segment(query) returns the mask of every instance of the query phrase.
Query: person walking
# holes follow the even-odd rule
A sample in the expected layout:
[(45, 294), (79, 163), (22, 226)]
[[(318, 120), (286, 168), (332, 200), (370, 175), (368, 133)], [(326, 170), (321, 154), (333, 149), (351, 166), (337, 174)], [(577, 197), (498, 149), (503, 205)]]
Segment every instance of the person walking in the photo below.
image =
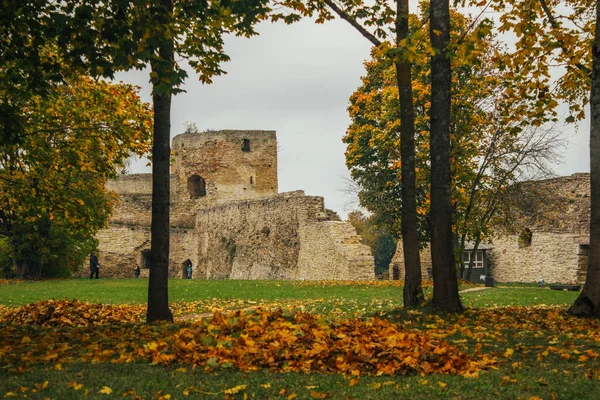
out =
[(99, 269), (100, 265), (98, 261), (98, 259), (95, 252), (93, 251), (90, 255), (90, 278), (91, 280), (95, 274), (96, 279), (98, 279), (99, 275)]
[(139, 266), (137, 264), (134, 270), (135, 274), (135, 278), (138, 279), (139, 279), (141, 271)]

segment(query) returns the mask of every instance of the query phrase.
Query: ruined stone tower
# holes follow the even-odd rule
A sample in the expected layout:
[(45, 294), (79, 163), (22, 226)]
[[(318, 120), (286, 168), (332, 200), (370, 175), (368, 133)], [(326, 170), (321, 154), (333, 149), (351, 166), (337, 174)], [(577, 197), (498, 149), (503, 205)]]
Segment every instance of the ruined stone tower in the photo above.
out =
[(223, 130), (198, 133), (187, 133), (176, 136), (173, 140), (172, 149), (174, 160), (171, 168), (174, 196), (179, 202), (186, 203), (190, 202), (202, 207), (211, 206), (233, 200), (249, 199), (276, 194), (278, 190), (277, 173), (277, 145), (275, 131), (257, 131)]
[[(183, 276), (183, 262), (189, 258), (194, 264), (193, 278), (240, 279), (374, 279), (373, 258), (368, 247), (362, 244), (353, 227), (348, 222), (330, 221), (325, 211), (323, 197), (307, 196), (301, 191), (278, 193), (277, 172), (277, 145), (275, 131), (246, 131), (224, 130), (198, 133), (186, 133), (176, 136), (172, 143), (173, 161), (171, 170), (170, 243), (169, 276)], [(142, 267), (142, 277), (148, 276), (149, 270), (152, 183), (150, 173), (124, 176), (109, 182), (106, 186), (119, 195), (120, 201), (113, 213), (109, 226), (97, 233), (104, 276), (126, 277), (131, 275), (135, 265)]]

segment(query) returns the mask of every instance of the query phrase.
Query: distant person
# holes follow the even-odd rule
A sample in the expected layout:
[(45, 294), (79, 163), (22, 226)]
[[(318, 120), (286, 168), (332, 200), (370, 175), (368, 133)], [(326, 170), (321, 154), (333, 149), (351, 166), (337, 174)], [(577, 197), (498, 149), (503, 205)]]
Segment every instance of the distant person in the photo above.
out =
[(140, 267), (137, 264), (135, 268), (134, 267), (135, 278), (138, 279), (139, 279), (141, 271)]
[(99, 277), (99, 271), (100, 265), (98, 261), (98, 259), (95, 252), (90, 253), (90, 278), (91, 280), (95, 274), (96, 279), (100, 278)]
[(184, 265), (187, 279), (192, 279), (192, 275), (193, 269), (192, 262), (190, 259), (186, 259), (188, 260), (184, 261)]

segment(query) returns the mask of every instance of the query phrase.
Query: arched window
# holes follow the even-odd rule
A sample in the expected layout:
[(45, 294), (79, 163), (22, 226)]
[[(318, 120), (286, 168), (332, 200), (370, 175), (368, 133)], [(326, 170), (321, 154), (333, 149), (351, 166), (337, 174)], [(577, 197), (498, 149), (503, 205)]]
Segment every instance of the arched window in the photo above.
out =
[(188, 180), (188, 191), (190, 195), (190, 198), (195, 199), (206, 196), (206, 182), (201, 176), (197, 175), (192, 175)]

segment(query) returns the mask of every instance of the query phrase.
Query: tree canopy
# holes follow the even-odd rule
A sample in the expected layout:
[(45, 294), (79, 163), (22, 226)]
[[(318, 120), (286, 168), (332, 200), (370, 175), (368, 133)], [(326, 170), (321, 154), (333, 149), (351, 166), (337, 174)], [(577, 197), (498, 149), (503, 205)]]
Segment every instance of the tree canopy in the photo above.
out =
[[(514, 110), (514, 103), (504, 101), (506, 83), (510, 81), (510, 74), (497, 68), (497, 62), (506, 55), (493, 35), (490, 21), (482, 21), (474, 30), (469, 20), (459, 13), (452, 13), (453, 55), (452, 59), (453, 89), (451, 121), (452, 191), (455, 232), (473, 241), (477, 235), (483, 238), (492, 233), (489, 228), (489, 208), (495, 208), (501, 191), (516, 180), (535, 172), (546, 172), (547, 162), (555, 160), (557, 147), (560, 143), (557, 132), (546, 126), (537, 128), (531, 119), (508, 121), (503, 115), (503, 109)], [(396, 133), (399, 122), (396, 111), (398, 99), (394, 68), (386, 54), (386, 46), (373, 49), (372, 59), (365, 63), (366, 73), (361, 86), (351, 97), (348, 110), (352, 121), (344, 138), (347, 144), (346, 163), (358, 187), (361, 204), (371, 211), (378, 222), (386, 225), (398, 237), (400, 233), (400, 185), (401, 161), (399, 155), (400, 139)], [(420, 238), (423, 243), (429, 240), (430, 171), (429, 148), (430, 71), (427, 63), (420, 62), (415, 64), (413, 88), (416, 117), (416, 159), (418, 212), (420, 219)], [(533, 110), (545, 123), (552, 120), (552, 109), (547, 109), (541, 114), (534, 104), (529, 110)], [(427, 31), (421, 20), (414, 15), (411, 20), (412, 30)], [(423, 39), (415, 51), (415, 58), (427, 53), (428, 43)], [(423, 37), (422, 33), (414, 35)]]
[[(42, 275), (71, 272), (82, 264), (82, 259), (95, 245), (94, 234), (106, 225), (116, 198), (105, 187), (106, 179), (114, 177), (131, 154), (144, 154), (148, 149), (152, 123), (150, 106), (139, 99), (136, 88), (123, 84), (114, 84), (85, 77), (72, 77), (67, 84), (53, 84), (45, 95), (32, 95), (24, 105), (23, 115), (27, 117), (18, 142), (1, 144), (0, 171), (0, 233), (10, 238), (20, 275), (35, 277)], [(59, 260), (66, 270), (57, 266)]]

